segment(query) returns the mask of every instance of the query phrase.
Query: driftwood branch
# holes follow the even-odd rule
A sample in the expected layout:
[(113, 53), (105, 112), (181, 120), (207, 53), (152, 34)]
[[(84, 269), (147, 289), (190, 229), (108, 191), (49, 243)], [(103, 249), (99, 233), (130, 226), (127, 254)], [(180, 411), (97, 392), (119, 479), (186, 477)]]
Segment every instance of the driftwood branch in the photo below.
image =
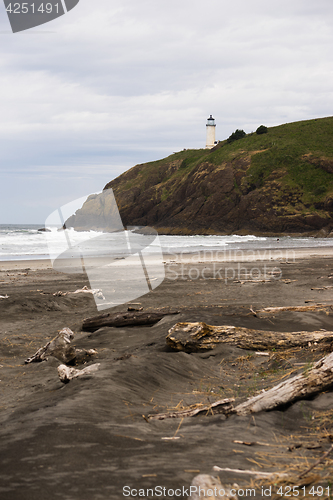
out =
[(65, 292), (59, 291), (55, 293), (52, 294), (55, 296), (64, 296), (76, 294), (81, 293), (91, 294), (95, 297), (105, 300), (105, 298), (103, 294), (101, 289), (90, 289), (86, 286), (85, 286), (81, 289), (79, 289), (73, 292), (67, 291), (69, 292)]
[(218, 477), (217, 478), (209, 475), (201, 474), (193, 478), (190, 488), (190, 495), (189, 500), (216, 500), (220, 499), (229, 500), (237, 500), (238, 498), (236, 493), (236, 489), (228, 485), (222, 485)]
[(76, 368), (71, 368), (63, 364), (59, 365), (58, 368), (58, 374), (60, 378), (61, 382), (66, 383), (75, 378), (81, 377), (84, 376), (90, 376), (90, 375), (98, 370), (100, 366), (100, 363), (99, 363), (88, 366), (82, 370), (74, 369)]
[(238, 474), (251, 475), (255, 477), (253, 478), (260, 479), (268, 479), (285, 478), (290, 476), (286, 473), (270, 472), (263, 472), (251, 470), (236, 469), (226, 468), (221, 468), (218, 466), (213, 466), (213, 471), (230, 472)]
[(35, 354), (29, 358), (25, 360), (26, 365), (33, 362), (40, 362), (46, 360), (48, 356), (52, 356), (64, 363), (81, 363), (90, 359), (97, 351), (93, 349), (87, 350), (77, 349), (70, 343), (74, 338), (74, 333), (67, 327), (61, 330), (54, 339), (41, 348), (37, 350)]
[(256, 311), (256, 313), (267, 313), (267, 314), (284, 312), (288, 311), (295, 312), (300, 312), (323, 311), (327, 311), (332, 308), (332, 306), (327, 304), (311, 304), (313, 305), (305, 306), (291, 306), (271, 307), (267, 307), (260, 310)]
[(202, 412), (210, 413), (222, 413), (227, 416), (232, 414), (245, 415), (273, 409), (313, 395), (327, 389), (333, 385), (333, 353), (330, 354), (321, 359), (311, 368), (301, 374), (297, 375), (250, 399), (234, 408), (232, 405), (232, 399), (224, 399), (208, 405), (170, 413), (148, 415), (148, 419), (155, 419), (161, 420), (167, 418), (181, 418), (195, 415)]
[(333, 450), (333, 445), (331, 445), (331, 446), (318, 461), (314, 463), (311, 467), (299, 475), (299, 478), (301, 478), (305, 476), (306, 475), (318, 465), (322, 463), (328, 456)]
[(180, 311), (162, 311), (152, 312), (130, 311), (122, 313), (105, 313), (94, 317), (88, 318), (83, 321), (82, 330), (87, 331), (95, 331), (100, 328), (107, 326), (112, 327), (138, 326), (155, 324), (165, 316), (170, 315), (178, 314)]
[(148, 419), (153, 420), (163, 420), (167, 418), (180, 418), (193, 416), (201, 413), (212, 414), (216, 414), (220, 413), (227, 414), (233, 411), (233, 407), (232, 403), (235, 399), (223, 399), (208, 405), (197, 405), (194, 407), (178, 411), (166, 413), (152, 414), (148, 414)]
[(222, 326), (212, 326), (202, 322), (196, 322), (194, 323), (177, 323), (169, 330), (166, 338), (166, 342), (172, 349), (194, 352), (202, 350), (213, 349), (218, 343), (232, 343), (241, 348), (254, 350), (281, 349), (306, 345), (310, 342), (333, 342), (333, 331), (319, 331), (309, 332), (305, 331), (293, 332), (281, 332), (257, 330), (226, 325)]
[(313, 367), (301, 374), (295, 376), (254, 397), (239, 405), (233, 411), (239, 415), (245, 415), (251, 413), (256, 413), (262, 411), (266, 411), (283, 405), (288, 404), (300, 399), (305, 398), (327, 389), (333, 384), (333, 352), (319, 360)]

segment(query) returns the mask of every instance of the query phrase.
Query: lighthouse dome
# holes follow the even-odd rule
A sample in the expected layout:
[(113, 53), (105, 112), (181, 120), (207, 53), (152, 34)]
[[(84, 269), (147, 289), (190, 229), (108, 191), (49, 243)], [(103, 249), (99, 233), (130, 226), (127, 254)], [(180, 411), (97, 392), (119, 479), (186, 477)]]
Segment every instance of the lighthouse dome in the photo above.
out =
[(210, 116), (207, 120), (207, 126), (215, 126), (215, 120), (212, 116), (211, 114)]

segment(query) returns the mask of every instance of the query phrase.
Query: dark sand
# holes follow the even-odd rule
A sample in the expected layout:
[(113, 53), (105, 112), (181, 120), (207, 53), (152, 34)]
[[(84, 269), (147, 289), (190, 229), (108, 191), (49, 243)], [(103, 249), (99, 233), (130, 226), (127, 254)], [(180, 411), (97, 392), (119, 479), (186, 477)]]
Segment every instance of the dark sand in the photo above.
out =
[[(333, 436), (333, 391), (320, 394), (310, 400), (303, 400), (283, 409), (245, 417), (214, 415), (146, 422), (142, 415), (187, 407), (196, 403), (209, 403), (225, 397), (235, 397), (237, 403), (296, 374), (327, 353), (320, 345), (284, 352), (272, 352), (265, 356), (224, 344), (209, 352), (192, 354), (166, 349), (165, 338), (170, 327), (178, 321), (203, 321), (215, 325), (227, 324), (268, 330), (285, 331), (332, 329), (332, 312), (284, 312), (256, 317), (249, 311), (271, 306), (333, 304), (332, 289), (310, 290), (332, 286), (332, 259), (328, 253), (314, 258), (315, 250), (290, 263), (283, 260), (265, 263), (271, 268), (278, 265), (282, 272), (281, 278), (257, 283), (219, 279), (210, 263), (190, 264), (187, 269), (205, 269), (205, 279), (191, 279), (186, 275), (186, 266), (178, 280), (166, 279), (156, 290), (137, 300), (147, 312), (163, 307), (180, 309), (180, 315), (166, 317), (153, 327), (103, 328), (94, 333), (81, 332), (82, 320), (97, 313), (93, 298), (86, 294), (53, 297), (56, 291), (73, 291), (89, 284), (85, 276), (60, 274), (48, 268), (48, 263), (0, 263), (0, 294), (10, 298), (0, 300), (0, 499), (7, 500), (61, 499), (66, 500), (107, 500), (135, 497), (122, 495), (124, 486), (141, 491), (142, 498), (181, 498), (176, 494), (148, 496), (146, 489), (159, 486), (171, 490), (189, 487), (194, 476), (200, 473), (219, 475), (223, 484), (236, 482), (241, 487), (250, 487), (251, 478), (233, 473), (213, 472), (213, 466), (266, 471), (289, 471), (291, 476), (306, 470), (330, 447)], [(65, 326), (74, 330), (76, 347), (97, 349), (98, 354), (91, 363), (101, 362), (101, 369), (89, 378), (73, 380), (65, 385), (60, 382), (57, 373), (58, 360), (52, 357), (46, 362), (24, 365), (24, 360), (51, 339)], [(329, 458), (310, 474), (318, 476), (315, 486), (326, 485), (333, 476), (333, 460)], [(234, 443), (234, 440), (265, 443), (251, 446)], [(172, 277), (182, 268), (169, 266), (168, 275)], [(255, 481), (256, 498), (261, 498), (260, 481)], [(113, 310), (126, 312), (127, 304)]]

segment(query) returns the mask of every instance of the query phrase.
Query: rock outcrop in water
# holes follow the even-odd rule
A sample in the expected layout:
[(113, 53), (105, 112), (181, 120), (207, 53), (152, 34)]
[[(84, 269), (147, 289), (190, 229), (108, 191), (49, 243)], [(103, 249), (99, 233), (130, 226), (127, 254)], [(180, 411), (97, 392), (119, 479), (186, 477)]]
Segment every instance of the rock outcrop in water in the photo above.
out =
[[(106, 185), (105, 190), (112, 188), (115, 196), (124, 226), (133, 225), (151, 226), (165, 234), (279, 234), (286, 233), (293, 234), (298, 233), (323, 236), (328, 236), (333, 228), (333, 117), (294, 123), (269, 128), (267, 134), (258, 135), (253, 133), (231, 144), (224, 141), (211, 150), (185, 150), (158, 161), (135, 166)], [(76, 225), (86, 212), (91, 217), (101, 209), (97, 198), (90, 197), (84, 206), (66, 225)]]

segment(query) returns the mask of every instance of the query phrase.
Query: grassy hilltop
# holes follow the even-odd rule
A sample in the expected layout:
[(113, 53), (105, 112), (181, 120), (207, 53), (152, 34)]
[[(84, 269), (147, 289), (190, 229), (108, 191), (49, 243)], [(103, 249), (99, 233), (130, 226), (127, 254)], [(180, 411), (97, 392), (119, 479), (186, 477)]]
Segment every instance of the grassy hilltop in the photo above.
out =
[(333, 117), (286, 124), (268, 129), (268, 133), (260, 135), (252, 133), (230, 144), (225, 140), (210, 150), (184, 150), (161, 160), (135, 166), (106, 185), (104, 189), (113, 188), (124, 225), (146, 225), (156, 227), (160, 233), (185, 234), (209, 234), (246, 233), (263, 234), (302, 233), (327, 235), (333, 228)]

